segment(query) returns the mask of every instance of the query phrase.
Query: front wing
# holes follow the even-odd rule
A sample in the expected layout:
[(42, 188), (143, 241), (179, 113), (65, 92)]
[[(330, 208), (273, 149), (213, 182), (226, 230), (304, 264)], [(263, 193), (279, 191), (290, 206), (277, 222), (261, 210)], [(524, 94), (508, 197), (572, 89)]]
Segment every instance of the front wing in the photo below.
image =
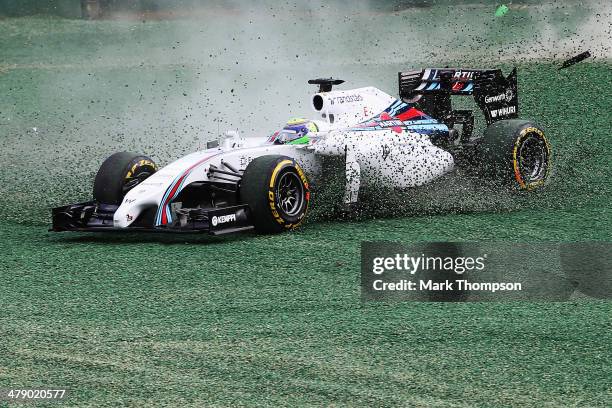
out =
[(125, 231), (176, 232), (204, 232), (214, 235), (250, 230), (254, 228), (250, 218), (250, 211), (247, 204), (218, 208), (184, 208), (176, 209), (176, 220), (172, 225), (162, 226), (154, 226), (154, 222), (145, 216), (141, 219), (137, 219), (129, 228), (114, 228), (113, 216), (119, 206), (101, 204), (94, 201), (90, 201), (54, 208), (52, 210), (52, 227), (50, 231), (58, 232), (67, 231), (96, 232)]

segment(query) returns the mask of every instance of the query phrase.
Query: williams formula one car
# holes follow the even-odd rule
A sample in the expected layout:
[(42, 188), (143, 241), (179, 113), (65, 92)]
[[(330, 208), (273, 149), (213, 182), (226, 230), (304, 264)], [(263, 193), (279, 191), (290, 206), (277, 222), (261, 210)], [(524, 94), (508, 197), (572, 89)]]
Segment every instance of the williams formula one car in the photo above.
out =
[[(360, 188), (369, 185), (403, 189), (426, 184), (452, 171), (454, 167), (464, 165), (477, 166), (483, 176), (492, 177), (519, 190), (533, 190), (542, 186), (550, 173), (550, 147), (542, 129), (532, 121), (519, 119), (516, 69), (507, 77), (498, 69), (427, 69), (399, 73), (399, 98), (372, 87), (344, 90), (331, 89), (345, 81), (334, 79), (317, 79), (308, 81), (320, 88), (310, 99), (314, 115), (312, 119), (293, 119), (269, 137), (242, 137), (235, 131), (228, 132), (218, 140), (208, 142), (206, 150), (187, 155), (159, 169), (151, 159), (143, 155), (123, 152), (114, 154), (103, 163), (95, 178), (92, 201), (52, 209), (52, 231), (109, 231), (113, 230), (198, 231), (219, 234), (251, 229), (267, 234), (295, 229), (304, 221), (309, 207), (311, 188), (325, 182), (326, 160), (340, 161), (344, 185), (344, 204), (349, 206), (358, 200)], [(451, 100), (460, 96), (472, 96), (484, 115), (487, 126), (482, 135), (474, 135), (474, 111), (453, 109)]]

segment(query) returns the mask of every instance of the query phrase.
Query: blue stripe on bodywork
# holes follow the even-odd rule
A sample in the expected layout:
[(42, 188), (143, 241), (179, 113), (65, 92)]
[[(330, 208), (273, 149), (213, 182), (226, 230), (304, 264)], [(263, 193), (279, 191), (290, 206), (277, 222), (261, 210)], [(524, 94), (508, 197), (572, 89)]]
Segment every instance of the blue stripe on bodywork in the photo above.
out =
[(387, 112), (387, 113), (391, 114), (391, 112), (397, 109), (400, 104), (404, 103), (400, 100), (396, 99), (390, 106), (386, 108), (383, 112)]
[[(424, 133), (436, 131), (446, 131), (449, 129), (446, 125), (438, 123), (434, 121), (422, 121), (425, 122), (435, 122), (433, 123), (418, 123), (419, 121), (409, 121), (414, 123), (404, 122), (405, 126), (400, 126), (403, 130), (412, 131), (416, 131)], [(374, 131), (391, 129), (396, 126), (389, 126), (385, 127), (379, 126), (371, 126), (373, 127), (353, 128), (347, 129), (350, 131), (360, 131), (358, 132)]]

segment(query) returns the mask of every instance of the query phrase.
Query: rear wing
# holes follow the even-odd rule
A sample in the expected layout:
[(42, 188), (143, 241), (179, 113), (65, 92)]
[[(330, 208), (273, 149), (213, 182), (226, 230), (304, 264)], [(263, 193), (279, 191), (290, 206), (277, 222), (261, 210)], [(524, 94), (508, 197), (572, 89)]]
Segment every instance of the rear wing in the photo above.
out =
[(500, 69), (427, 68), (419, 71), (413, 71), (399, 72), (399, 97), (406, 102), (415, 103), (423, 108), (425, 112), (436, 118), (444, 121), (446, 117), (454, 115), (449, 98), (453, 95), (473, 95), (476, 102), (482, 111), (488, 124), (504, 119), (518, 118), (518, 112), (517, 73), (515, 68), (506, 78)]

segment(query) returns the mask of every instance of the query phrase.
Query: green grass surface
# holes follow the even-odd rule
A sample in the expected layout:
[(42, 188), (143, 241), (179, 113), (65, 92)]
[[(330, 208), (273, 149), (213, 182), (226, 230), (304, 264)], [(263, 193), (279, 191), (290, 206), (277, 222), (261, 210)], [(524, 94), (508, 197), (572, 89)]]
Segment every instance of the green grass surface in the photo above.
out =
[[(209, 21), (111, 21), (93, 22), (30, 18), (0, 21), (0, 44), (4, 59), (0, 64), (0, 129), (3, 144), (0, 154), (0, 334), (0, 387), (68, 387), (72, 392), (62, 406), (322, 406), (610, 406), (611, 351), (610, 302), (578, 298), (566, 303), (397, 303), (361, 303), (359, 293), (359, 248), (362, 240), (417, 241), (499, 241), (514, 242), (610, 240), (611, 216), (610, 62), (604, 58), (557, 72), (557, 59), (532, 60), (506, 51), (531, 39), (524, 31), (534, 24), (529, 10), (520, 9), (502, 24), (491, 19), (493, 11), (481, 7), (450, 14), (447, 8), (409, 10), (394, 14), (365, 14), (306, 17), (304, 31), (292, 31), (292, 15), (264, 16), (246, 13), (237, 25), (235, 16), (217, 16)], [(553, 143), (555, 171), (545, 192), (519, 197), (485, 190), (476, 179), (457, 185), (452, 180), (400, 197), (390, 197), (351, 222), (333, 220), (316, 201), (312, 219), (301, 231), (281, 236), (244, 235), (216, 238), (200, 236), (48, 234), (49, 207), (89, 198), (93, 177), (102, 159), (118, 149), (142, 151), (164, 163), (193, 149), (227, 127), (239, 127), (244, 134), (266, 134), (294, 114), (307, 111), (308, 78), (334, 74), (357, 86), (374, 84), (393, 93), (397, 70), (430, 64), (519, 66), (522, 116), (537, 119)], [(444, 45), (435, 50), (417, 45), (396, 50), (380, 45), (396, 34)], [(554, 8), (549, 14), (562, 38), (576, 22)], [(330, 50), (322, 33), (335, 34), (342, 46)], [(438, 26), (415, 27), (412, 21), (428, 18)], [(378, 33), (360, 29), (365, 23), (383, 27)], [(359, 51), (365, 46), (372, 50), (370, 58)]]
[[(292, 405), (529, 406), (604, 406), (609, 404), (610, 354), (609, 302), (438, 304), (433, 303), (361, 304), (359, 300), (359, 242), (368, 239), (515, 239), (517, 234), (501, 230), (498, 215), (454, 215), (405, 220), (400, 218), (354, 223), (318, 223), (284, 238), (248, 236), (213, 239), (205, 237), (177, 237), (162, 240), (157, 236), (63, 237), (46, 233), (39, 228), (5, 224), (5, 237), (16, 245), (3, 241), (4, 263), (1, 328), (0, 385), (67, 386), (72, 390), (68, 405), (142, 405), (155, 403), (179, 406)], [(557, 229), (569, 230), (576, 219), (569, 216), (555, 227), (536, 225), (521, 235), (555, 239)], [(530, 224), (532, 212), (510, 214), (507, 221), (520, 225)], [(460, 237), (447, 231), (463, 231)]]

